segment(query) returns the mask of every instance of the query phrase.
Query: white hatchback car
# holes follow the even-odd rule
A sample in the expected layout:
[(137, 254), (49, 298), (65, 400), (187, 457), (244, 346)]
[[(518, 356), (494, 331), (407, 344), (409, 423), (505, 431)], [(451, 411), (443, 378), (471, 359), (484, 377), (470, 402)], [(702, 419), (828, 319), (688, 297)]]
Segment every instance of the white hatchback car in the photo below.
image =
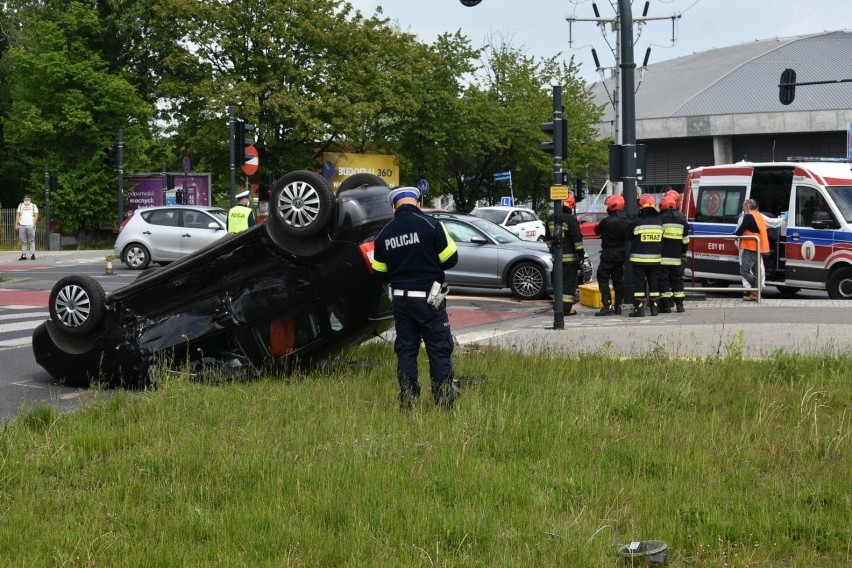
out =
[(121, 229), (115, 244), (115, 253), (130, 269), (139, 270), (146, 268), (151, 262), (164, 263), (175, 261), (202, 248), (226, 235), (227, 219), (227, 212), (222, 208), (201, 206), (170, 206), (138, 208)]
[(544, 241), (545, 226), (533, 210), (525, 208), (501, 206), (492, 206), (490, 207), (478, 207), (472, 211), (471, 215), (482, 218), (502, 226), (523, 240), (532, 241)]

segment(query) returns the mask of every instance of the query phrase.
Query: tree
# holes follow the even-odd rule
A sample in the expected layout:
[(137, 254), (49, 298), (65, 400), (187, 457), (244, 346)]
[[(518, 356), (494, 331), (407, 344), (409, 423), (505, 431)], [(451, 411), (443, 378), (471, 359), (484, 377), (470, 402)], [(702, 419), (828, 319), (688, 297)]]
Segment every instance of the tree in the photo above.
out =
[(137, 94), (132, 85), (119, 74), (112, 74), (97, 47), (102, 30), (97, 14), (88, 3), (70, 2), (56, 8), (48, 5), (24, 13), (21, 22), (20, 41), (9, 49), (7, 56), (11, 102), (9, 114), (3, 118), (4, 141), (9, 154), (15, 157), (25, 180), (26, 190), (38, 196), (43, 185), (43, 169), (46, 163), (57, 174), (59, 189), (51, 195), (52, 215), (61, 221), (62, 230), (72, 231), (113, 225), (117, 219), (116, 175), (104, 162), (103, 148), (114, 144), (119, 128), (123, 128), (128, 145), (140, 153), (128, 152), (128, 163), (132, 164), (144, 149), (151, 109)]

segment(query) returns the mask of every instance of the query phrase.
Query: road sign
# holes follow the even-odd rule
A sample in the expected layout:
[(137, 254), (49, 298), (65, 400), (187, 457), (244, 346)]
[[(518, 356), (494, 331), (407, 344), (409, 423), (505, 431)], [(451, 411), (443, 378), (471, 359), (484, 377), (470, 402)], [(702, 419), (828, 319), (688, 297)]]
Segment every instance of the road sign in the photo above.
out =
[(513, 206), (513, 201), (512, 197), (508, 196), (505, 196), (501, 197), (500, 205), (509, 207)]
[(428, 180), (424, 179), (420, 179), (417, 183), (417, 188), (420, 190), (421, 196), (425, 196), (428, 194), (429, 188), (429, 184)]
[(566, 186), (558, 185), (551, 185), (550, 188), (550, 199), (553, 201), (560, 201), (568, 198), (569, 192), (569, 188)]
[(255, 145), (247, 145), (244, 150), (246, 155), (252, 156), (252, 158), (246, 161), (242, 166), (242, 170), (246, 176), (250, 176), (256, 173), (259, 165), (259, 155)]
[(186, 175), (190, 175), (189, 174), (191, 170), (191, 161), (189, 156), (188, 155), (184, 155), (182, 160), (183, 170), (185, 174)]

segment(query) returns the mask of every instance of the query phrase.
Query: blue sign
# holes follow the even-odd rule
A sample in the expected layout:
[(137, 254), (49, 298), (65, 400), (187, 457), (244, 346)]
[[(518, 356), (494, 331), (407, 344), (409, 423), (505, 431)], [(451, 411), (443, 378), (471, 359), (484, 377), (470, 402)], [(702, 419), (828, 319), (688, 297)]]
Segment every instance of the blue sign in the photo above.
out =
[(501, 197), (500, 205), (509, 207), (513, 206), (513, 202), (512, 197), (508, 196), (505, 196)]
[(424, 179), (420, 179), (417, 183), (417, 188), (420, 190), (421, 196), (425, 196), (428, 194), (429, 188), (429, 184), (428, 180)]
[(505, 172), (497, 172), (493, 174), (494, 179), (498, 181), (511, 181), (511, 173), (512, 172), (509, 171)]

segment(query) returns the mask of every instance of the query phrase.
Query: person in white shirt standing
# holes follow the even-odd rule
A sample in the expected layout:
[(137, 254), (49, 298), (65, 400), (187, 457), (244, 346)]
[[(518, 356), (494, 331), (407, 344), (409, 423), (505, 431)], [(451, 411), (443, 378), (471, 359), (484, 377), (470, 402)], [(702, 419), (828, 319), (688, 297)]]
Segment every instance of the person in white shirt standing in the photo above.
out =
[(23, 202), (18, 205), (15, 223), (15, 229), (19, 231), (19, 235), (21, 240), (22, 254), (19, 260), (21, 261), (26, 260), (27, 251), (28, 247), (30, 251), (30, 260), (35, 260), (35, 228), (39, 214), (38, 207), (31, 201), (31, 197), (28, 194), (24, 196)]

